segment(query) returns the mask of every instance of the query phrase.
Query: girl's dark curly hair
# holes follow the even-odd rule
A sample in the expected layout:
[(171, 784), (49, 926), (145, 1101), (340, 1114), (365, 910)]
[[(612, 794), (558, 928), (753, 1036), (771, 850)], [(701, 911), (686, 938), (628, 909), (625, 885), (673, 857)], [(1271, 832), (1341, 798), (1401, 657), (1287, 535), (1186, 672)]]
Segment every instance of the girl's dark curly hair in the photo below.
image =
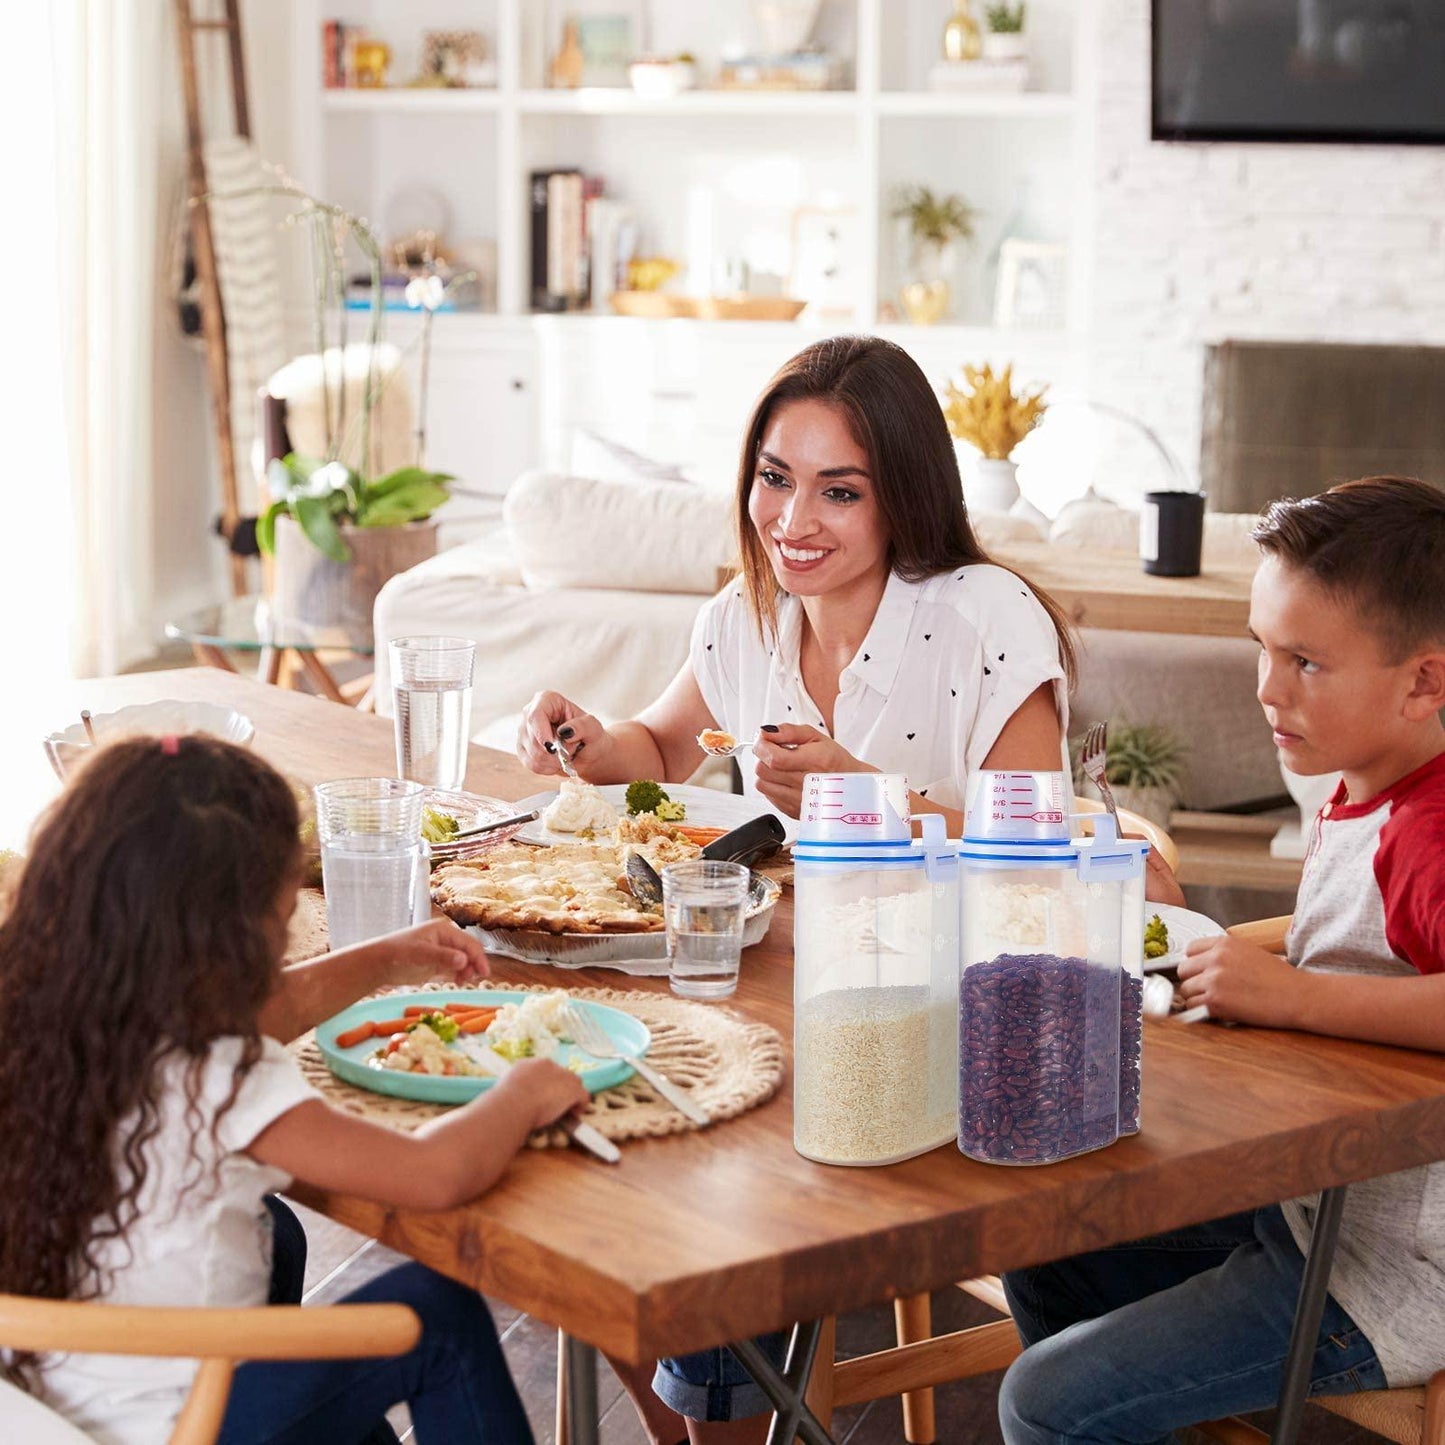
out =
[[(51, 1299), (94, 1297), (101, 1289), (98, 1248), (131, 1227), (146, 1177), (145, 1149), (160, 1127), (157, 1061), (175, 1051), (187, 1058), (187, 1105), (193, 1111), (208, 1046), (225, 1035), (247, 1039), (226, 1111), (261, 1050), (258, 1015), (272, 987), (282, 947), (275, 905), (298, 864), (297, 804), (289, 783), (267, 763), (241, 748), (202, 735), (176, 739), (132, 738), (99, 748), (39, 825), (0, 936), (0, 1213), (0, 1291)], [(17, 1355), (4, 1373), (19, 1384), (33, 1384), (35, 1358)]]

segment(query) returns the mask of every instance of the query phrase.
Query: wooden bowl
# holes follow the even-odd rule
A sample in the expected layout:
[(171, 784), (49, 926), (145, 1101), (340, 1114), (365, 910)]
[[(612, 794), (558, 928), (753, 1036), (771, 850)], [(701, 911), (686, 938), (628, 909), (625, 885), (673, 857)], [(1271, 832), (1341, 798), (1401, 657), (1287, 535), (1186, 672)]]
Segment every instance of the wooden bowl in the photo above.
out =
[(609, 299), (612, 309), (620, 315), (642, 318), (657, 319), (697, 316), (699, 304), (695, 298), (659, 291), (630, 290), (614, 292)]
[(729, 296), (716, 296), (700, 299), (697, 304), (697, 313), (702, 319), (723, 320), (793, 321), (807, 305), (807, 301), (786, 297), (760, 296), (736, 294)]

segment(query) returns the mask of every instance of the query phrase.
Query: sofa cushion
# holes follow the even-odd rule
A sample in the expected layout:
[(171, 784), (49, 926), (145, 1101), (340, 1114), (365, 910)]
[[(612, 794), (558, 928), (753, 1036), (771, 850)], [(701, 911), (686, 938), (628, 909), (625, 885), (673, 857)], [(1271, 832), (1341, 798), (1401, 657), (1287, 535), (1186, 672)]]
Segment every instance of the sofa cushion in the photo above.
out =
[(534, 472), (521, 476), (505, 498), (504, 516), (519, 573), (529, 589), (581, 588), (679, 594), (710, 594), (717, 590), (719, 571), (734, 560), (730, 496), (668, 482), (621, 482)]

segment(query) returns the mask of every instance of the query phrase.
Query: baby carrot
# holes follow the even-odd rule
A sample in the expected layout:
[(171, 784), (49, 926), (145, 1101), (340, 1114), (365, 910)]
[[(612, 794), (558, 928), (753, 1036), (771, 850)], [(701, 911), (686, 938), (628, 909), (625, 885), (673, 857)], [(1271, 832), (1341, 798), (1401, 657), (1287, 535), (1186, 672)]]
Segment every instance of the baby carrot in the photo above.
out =
[(373, 1022), (371, 1028), (373, 1036), (384, 1036), (404, 1030), (415, 1020), (404, 1017), (403, 1018)]
[(463, 1020), (459, 1024), (460, 1033), (471, 1034), (483, 1032), (489, 1028), (495, 1017), (495, 1012), (489, 1014), (479, 1013)]
[(343, 1049), (352, 1047), (365, 1041), (373, 1036), (373, 1027), (370, 1022), (366, 1022), (339, 1034), (335, 1037), (335, 1046)]

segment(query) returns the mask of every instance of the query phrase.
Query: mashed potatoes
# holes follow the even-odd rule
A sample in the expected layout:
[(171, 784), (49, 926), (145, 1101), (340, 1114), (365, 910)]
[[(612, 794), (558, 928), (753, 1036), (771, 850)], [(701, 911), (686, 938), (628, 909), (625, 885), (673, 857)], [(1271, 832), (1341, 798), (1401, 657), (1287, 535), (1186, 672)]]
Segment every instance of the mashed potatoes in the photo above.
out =
[(567, 778), (561, 784), (556, 798), (542, 814), (541, 822), (553, 832), (574, 834), (584, 832), (604, 835), (609, 834), (618, 821), (618, 812), (610, 806), (593, 785)]

